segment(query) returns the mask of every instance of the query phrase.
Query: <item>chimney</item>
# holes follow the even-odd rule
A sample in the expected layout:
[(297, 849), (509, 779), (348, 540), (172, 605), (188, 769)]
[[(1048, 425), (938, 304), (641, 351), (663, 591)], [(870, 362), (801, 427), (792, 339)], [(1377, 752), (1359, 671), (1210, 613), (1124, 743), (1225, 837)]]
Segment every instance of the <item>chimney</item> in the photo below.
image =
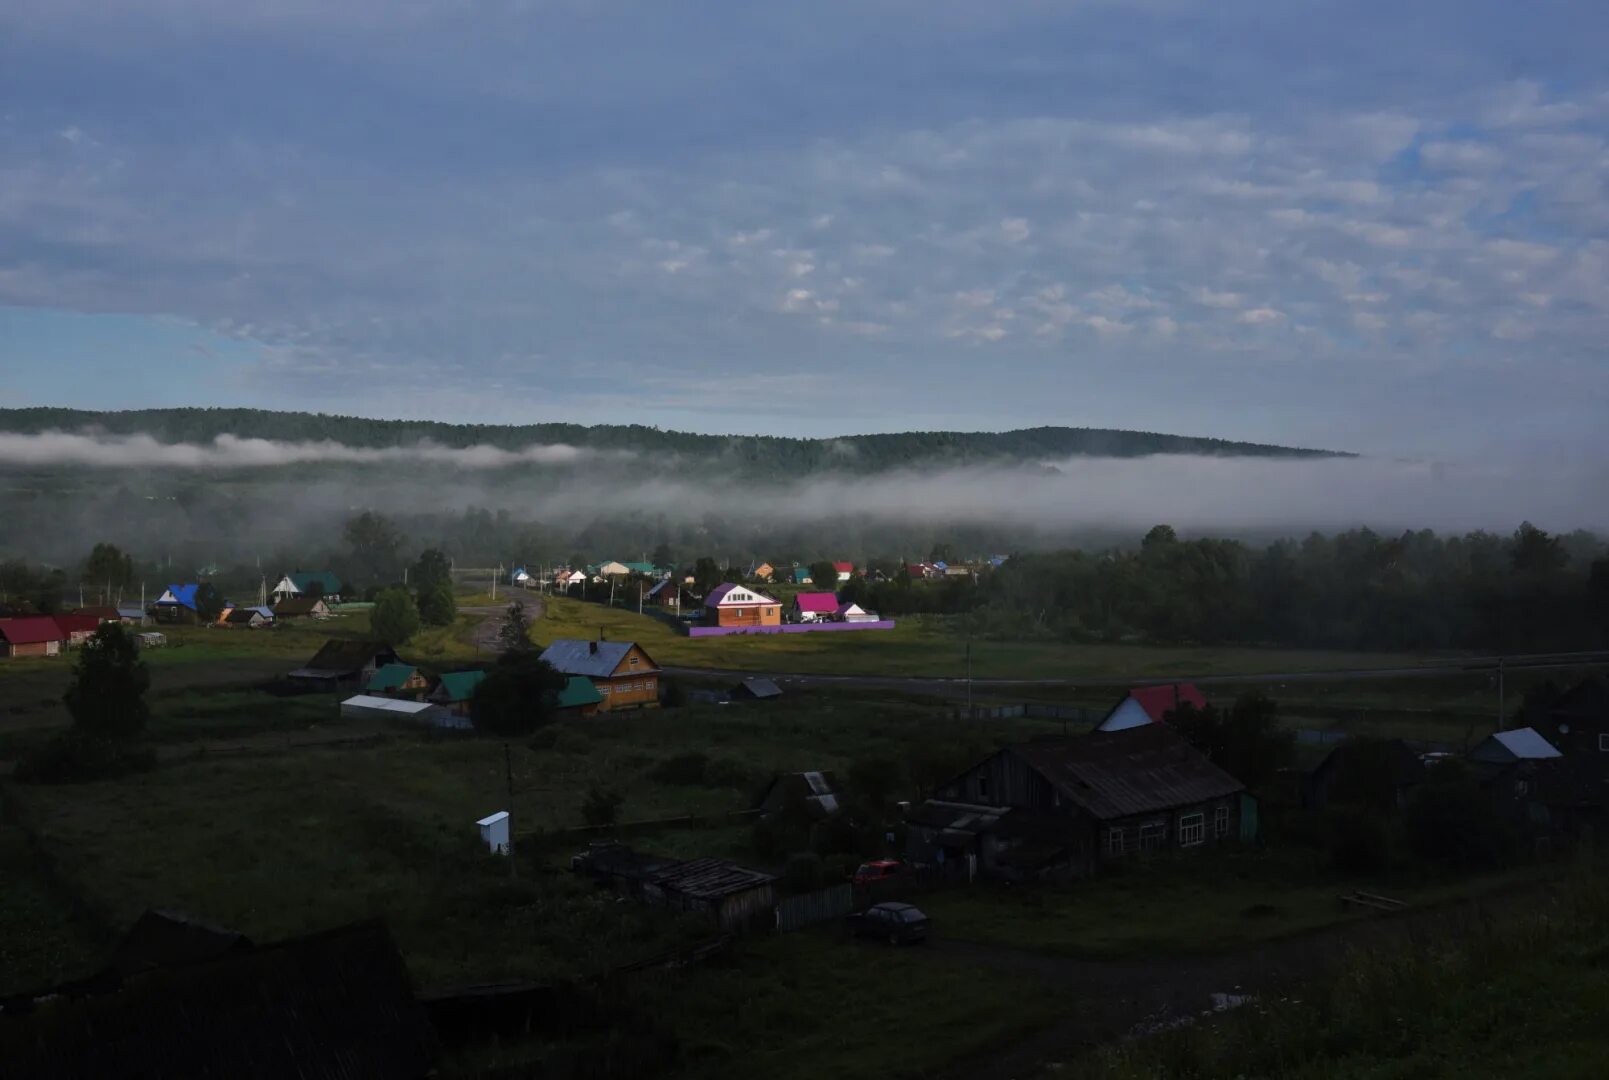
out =
[(589, 642), (589, 650), (591, 654), (596, 654), (598, 650), (598, 641)]

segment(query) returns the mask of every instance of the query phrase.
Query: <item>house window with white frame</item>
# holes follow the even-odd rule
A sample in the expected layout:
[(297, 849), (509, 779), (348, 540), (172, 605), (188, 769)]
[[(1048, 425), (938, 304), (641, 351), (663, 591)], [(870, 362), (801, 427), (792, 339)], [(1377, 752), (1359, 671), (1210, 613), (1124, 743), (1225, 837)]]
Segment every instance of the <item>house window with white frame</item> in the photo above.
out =
[(1180, 846), (1195, 846), (1203, 843), (1205, 836), (1205, 817), (1203, 812), (1194, 812), (1180, 815), (1178, 819), (1178, 837)]
[(1213, 833), (1215, 838), (1222, 838), (1228, 835), (1230, 824), (1229, 806), (1226, 804), (1215, 807)]
[(1117, 856), (1125, 854), (1129, 851), (1129, 830), (1121, 826), (1113, 826), (1108, 828), (1106, 835), (1106, 853), (1110, 856)]
[(1167, 830), (1166, 821), (1153, 821), (1144, 823), (1139, 827), (1139, 850), (1144, 851), (1153, 851), (1160, 850), (1165, 846)]
[(1609, 752), (1609, 734), (1599, 734), (1598, 739), (1598, 747), (1601, 752)]

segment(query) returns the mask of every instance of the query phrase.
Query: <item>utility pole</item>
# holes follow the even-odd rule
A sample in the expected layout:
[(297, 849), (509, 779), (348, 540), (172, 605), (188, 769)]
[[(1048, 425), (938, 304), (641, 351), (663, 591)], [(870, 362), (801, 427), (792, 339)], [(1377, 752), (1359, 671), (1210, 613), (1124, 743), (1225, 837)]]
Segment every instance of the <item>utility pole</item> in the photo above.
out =
[[(505, 773), (507, 800), (510, 815), (512, 819), (513, 799), (513, 783), (510, 746), (506, 741), (504, 745), (505, 759)], [(506, 854), (508, 860), (511, 878), (517, 877), (517, 868), (514, 858), (514, 834), (511, 819), (510, 824)]]
[(967, 708), (969, 721), (975, 717), (973, 701), (972, 666), (971, 647), (972, 630), (970, 614), (967, 621), (966, 656)]
[(1506, 721), (1505, 698), (1505, 681), (1504, 658), (1500, 656), (1498, 660), (1498, 678), (1499, 704), (1497, 724), (1497, 731), (1503, 731)]

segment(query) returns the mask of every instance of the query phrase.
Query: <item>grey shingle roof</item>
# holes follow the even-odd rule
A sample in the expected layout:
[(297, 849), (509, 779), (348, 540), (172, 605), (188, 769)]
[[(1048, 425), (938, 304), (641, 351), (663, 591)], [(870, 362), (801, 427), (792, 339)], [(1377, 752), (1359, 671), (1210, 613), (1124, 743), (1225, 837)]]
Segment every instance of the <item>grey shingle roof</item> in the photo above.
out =
[(1218, 767), (1165, 724), (1150, 724), (1118, 731), (1098, 732), (1073, 738), (1018, 745), (1009, 749), (1070, 799), (1100, 821), (1196, 804), (1243, 791), (1245, 786)]
[[(560, 639), (547, 646), (540, 658), (563, 674), (605, 677), (612, 675), (635, 643), (571, 639)], [(650, 657), (647, 667), (638, 670), (648, 672), (657, 670)]]

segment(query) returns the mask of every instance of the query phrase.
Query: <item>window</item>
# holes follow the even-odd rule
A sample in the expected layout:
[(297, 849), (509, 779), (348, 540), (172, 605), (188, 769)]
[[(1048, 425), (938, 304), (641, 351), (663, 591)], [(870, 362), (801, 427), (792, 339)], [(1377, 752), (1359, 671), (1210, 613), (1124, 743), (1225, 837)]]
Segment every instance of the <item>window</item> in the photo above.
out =
[(1214, 810), (1214, 827), (1213, 834), (1215, 838), (1222, 838), (1228, 834), (1230, 825), (1229, 814), (1229, 806), (1221, 805)]
[(1121, 855), (1125, 853), (1127, 832), (1123, 827), (1111, 827), (1107, 829), (1106, 840), (1106, 853), (1111, 856)]
[(636, 656), (631, 656), (629, 659), (629, 666), (633, 668), (637, 667), (639, 663), (639, 658)]
[(597, 687), (598, 691), (601, 696), (606, 696), (610, 694), (611, 689), (608, 685), (604, 684)]
[(977, 777), (977, 791), (980, 798), (988, 797), (989, 778), (986, 772), (980, 772)]
[(1180, 815), (1178, 822), (1179, 846), (1192, 846), (1201, 844), (1204, 840), (1205, 828), (1204, 815), (1201, 811)]
[(1601, 752), (1609, 752), (1609, 734), (1599, 734), (1598, 739), (1598, 747)]
[(1139, 830), (1139, 848), (1143, 851), (1151, 851), (1160, 850), (1165, 846), (1167, 827), (1164, 821), (1142, 823)]

